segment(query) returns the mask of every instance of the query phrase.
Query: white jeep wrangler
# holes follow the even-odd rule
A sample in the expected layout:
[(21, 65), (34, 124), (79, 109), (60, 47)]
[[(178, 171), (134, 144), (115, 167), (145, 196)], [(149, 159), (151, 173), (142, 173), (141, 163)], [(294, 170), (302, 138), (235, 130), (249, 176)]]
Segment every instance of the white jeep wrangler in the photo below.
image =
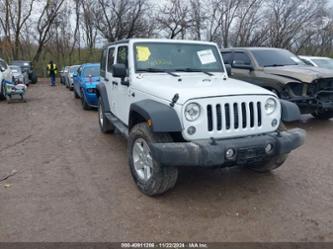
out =
[(101, 61), (101, 82), (97, 87), (97, 95), (99, 99), (99, 122), (102, 132), (111, 133), (117, 130), (128, 138), (128, 154), (130, 170), (139, 189), (148, 196), (164, 193), (175, 185), (178, 174), (177, 166), (224, 167), (242, 165), (259, 172), (265, 172), (275, 169), (284, 163), (289, 153), (304, 143), (305, 132), (301, 129), (285, 130), (282, 121), (294, 121), (299, 119), (300, 113), (296, 105), (286, 101), (280, 101), (275, 94), (257, 86), (229, 78), (218, 48), (214, 43), (193, 41), (141, 39), (131, 39), (114, 43), (105, 48)]

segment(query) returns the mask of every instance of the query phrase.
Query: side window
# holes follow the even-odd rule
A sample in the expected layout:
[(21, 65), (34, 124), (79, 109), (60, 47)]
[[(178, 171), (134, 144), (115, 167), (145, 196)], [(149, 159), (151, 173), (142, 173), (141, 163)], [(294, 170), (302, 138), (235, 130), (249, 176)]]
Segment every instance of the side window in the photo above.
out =
[(251, 61), (248, 55), (242, 52), (235, 52), (234, 55), (233, 62), (233, 66), (234, 64), (239, 65), (251, 65)]
[(112, 70), (112, 65), (114, 64), (115, 54), (115, 48), (113, 47), (109, 49), (108, 54), (107, 72), (111, 72)]
[(125, 64), (128, 69), (128, 47), (126, 46), (120, 46), (119, 48), (118, 46), (117, 59), (117, 63), (120, 64)]
[(77, 70), (77, 75), (80, 76), (81, 75), (82, 67), (79, 67)]
[(232, 52), (222, 52), (222, 57), (225, 64), (230, 64), (231, 66), (232, 58)]
[(106, 66), (107, 50), (108, 52), (107, 47), (105, 50), (104, 48), (101, 58), (101, 60), (100, 65), (101, 63), (100, 73), (102, 77), (105, 77), (106, 70)]

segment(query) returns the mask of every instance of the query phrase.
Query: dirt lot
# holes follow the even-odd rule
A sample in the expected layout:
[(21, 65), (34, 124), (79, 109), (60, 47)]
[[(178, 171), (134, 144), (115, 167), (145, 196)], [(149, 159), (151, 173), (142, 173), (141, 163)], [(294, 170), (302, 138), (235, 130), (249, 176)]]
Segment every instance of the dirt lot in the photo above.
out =
[(46, 83), (40, 83), (29, 88), (26, 104), (14, 104), (0, 103), (0, 178), (13, 170), (18, 170), (17, 174), (7, 180), (0, 183), (0, 241), (170, 241), (278, 241), (333, 241), (333, 121), (317, 121), (308, 116), (304, 116), (303, 121), (292, 126), (304, 127), (307, 131), (306, 145), (292, 154), (284, 166), (272, 174), (261, 175), (239, 168), (216, 170), (183, 169), (175, 189), (159, 198), (149, 198), (140, 193), (132, 181), (127, 163), (127, 151), (126, 140), (118, 136), (100, 134), (96, 111), (83, 111), (78, 100), (74, 100), (73, 93), (60, 86), (51, 89)]

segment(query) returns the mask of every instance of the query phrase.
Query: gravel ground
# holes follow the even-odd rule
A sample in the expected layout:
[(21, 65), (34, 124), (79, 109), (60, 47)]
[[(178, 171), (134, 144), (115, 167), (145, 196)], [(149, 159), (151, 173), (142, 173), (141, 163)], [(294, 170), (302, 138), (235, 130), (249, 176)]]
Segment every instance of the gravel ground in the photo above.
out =
[(73, 94), (62, 86), (51, 88), (44, 81), (28, 88), (27, 103), (8, 104), (4, 102), (0, 102), (0, 178), (14, 170), (18, 171), (15, 175), (0, 183), (0, 241), (81, 241), (187, 241), (191, 240), (212, 242), (223, 241), (333, 241), (333, 121), (317, 121), (308, 116), (304, 116), (302, 121), (288, 126), (301, 127), (307, 130), (306, 145), (291, 154), (287, 162), (272, 174), (257, 174), (240, 168), (208, 170), (200, 169), (182, 169), (175, 189), (158, 198), (146, 197), (138, 191), (132, 180), (127, 163), (127, 144), (125, 139), (118, 135), (103, 135), (99, 130), (96, 111), (83, 111), (78, 100), (74, 99)]

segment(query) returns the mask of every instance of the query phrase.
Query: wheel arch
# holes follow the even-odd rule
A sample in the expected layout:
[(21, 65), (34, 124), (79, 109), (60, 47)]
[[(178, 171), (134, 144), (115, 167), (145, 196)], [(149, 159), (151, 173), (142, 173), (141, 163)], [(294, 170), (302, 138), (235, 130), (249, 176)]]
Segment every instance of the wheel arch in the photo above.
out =
[(151, 128), (153, 132), (161, 133), (180, 132), (182, 131), (182, 126), (177, 114), (175, 110), (171, 107), (153, 100), (144, 100), (131, 104), (129, 116), (128, 125), (129, 131), (137, 124), (143, 122), (148, 122), (148, 124)]
[(111, 112), (110, 108), (109, 101), (105, 84), (101, 82), (96, 87), (96, 97), (99, 98), (100, 96), (103, 102), (104, 112)]

